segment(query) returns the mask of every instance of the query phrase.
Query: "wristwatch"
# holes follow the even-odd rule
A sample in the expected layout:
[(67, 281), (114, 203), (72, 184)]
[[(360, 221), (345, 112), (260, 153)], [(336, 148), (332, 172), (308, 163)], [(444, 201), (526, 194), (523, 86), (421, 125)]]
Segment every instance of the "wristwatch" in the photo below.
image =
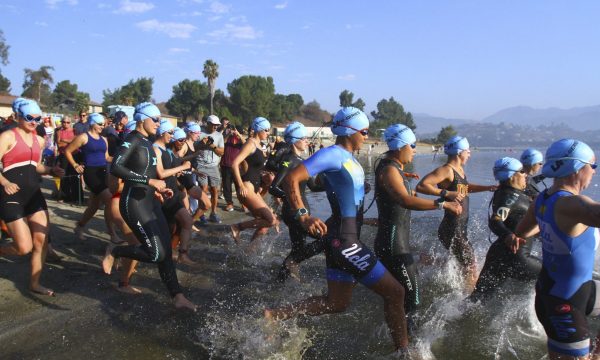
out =
[(441, 199), (445, 199), (448, 191), (446, 189), (442, 189), (442, 191), (440, 193), (440, 197)]
[(305, 215), (309, 215), (309, 213), (307, 209), (305, 208), (298, 208), (294, 216), (295, 219), (297, 220), (301, 217)]
[(443, 210), (444, 206), (445, 200), (443, 197), (437, 198), (439, 199), (434, 200), (434, 204), (437, 206), (438, 210)]

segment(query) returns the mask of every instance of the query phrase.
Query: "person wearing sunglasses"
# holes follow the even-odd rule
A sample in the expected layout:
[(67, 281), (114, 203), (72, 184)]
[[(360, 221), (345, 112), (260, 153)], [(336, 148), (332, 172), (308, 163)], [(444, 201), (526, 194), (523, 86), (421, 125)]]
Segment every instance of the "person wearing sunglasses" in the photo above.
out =
[(179, 243), (179, 248), (177, 262), (189, 265), (197, 264), (189, 258), (188, 253), (190, 245), (193, 220), (191, 214), (185, 207), (183, 201), (183, 195), (179, 189), (177, 181), (177, 174), (191, 169), (191, 164), (189, 161), (181, 162), (167, 146), (173, 138), (175, 129), (169, 120), (162, 120), (156, 134), (157, 136), (154, 145), (157, 161), (157, 170), (158, 178), (165, 181), (167, 187), (173, 191), (173, 196), (163, 201), (162, 210), (169, 224), (172, 234), (178, 233)]
[(462, 208), (457, 201), (447, 201), (442, 198), (434, 200), (416, 197), (410, 182), (410, 177), (405, 171), (405, 166), (411, 163), (416, 152), (416, 137), (410, 128), (401, 124), (389, 125), (383, 135), (389, 149), (375, 164), (375, 196), (378, 212), (378, 226), (374, 246), (375, 253), (385, 267), (405, 289), (404, 306), (408, 322), (413, 325), (413, 316), (420, 302), (418, 278), (416, 263), (410, 248), (410, 228), (411, 210), (423, 211), (432, 210), (446, 210), (456, 215), (460, 215)]
[(42, 111), (36, 102), (32, 100), (23, 100), (15, 104), (18, 126), (0, 134), (0, 159), (3, 168), (0, 177), (0, 219), (4, 221), (14, 242), (0, 245), (0, 256), (11, 255), (25, 255), (31, 252), (31, 274), (29, 288), (33, 293), (44, 295), (53, 296), (54, 291), (45, 287), (40, 284), (40, 279), (48, 247), (49, 219), (46, 203), (40, 188), (40, 175), (52, 174), (59, 177), (64, 175), (64, 171), (58, 167), (48, 167), (41, 162), (44, 139), (36, 134), (36, 127), (41, 118)]
[[(95, 214), (99, 208), (101, 204), (104, 205), (104, 219), (112, 243), (118, 244), (123, 242), (117, 234), (113, 222), (110, 204), (112, 196), (107, 184), (107, 163), (113, 160), (108, 153), (108, 147), (107, 140), (101, 136), (105, 123), (105, 118), (101, 115), (97, 113), (91, 113), (88, 120), (89, 131), (79, 135), (69, 144), (65, 150), (65, 156), (67, 160), (77, 173), (82, 175), (86, 185), (90, 192), (90, 195), (87, 206), (81, 218), (77, 221), (75, 229), (75, 235), (78, 239), (83, 240), (85, 236), (83, 234), (85, 227)], [(81, 161), (78, 163), (73, 155), (80, 152)]]
[(120, 200), (120, 213), (138, 240), (140, 244), (113, 247), (109, 246), (102, 262), (103, 271), (110, 275), (115, 259), (126, 258), (149, 263), (157, 263), (160, 277), (165, 284), (173, 301), (175, 308), (183, 308), (195, 311), (197, 307), (184, 296), (178, 280), (175, 265), (173, 261), (171, 247), (171, 237), (168, 224), (157, 197), (165, 199), (173, 195), (172, 190), (166, 187), (165, 181), (158, 179), (157, 168), (157, 157), (149, 137), (155, 135), (159, 126), (160, 118), (160, 110), (152, 103), (146, 102), (136, 105), (133, 119), (136, 123), (135, 131), (132, 131), (118, 149), (111, 165), (111, 173), (117, 177), (123, 179), (125, 183)]
[[(284, 179), (293, 169), (302, 164), (303, 160), (301, 155), (308, 147), (307, 131), (304, 125), (298, 122), (293, 122), (285, 128), (283, 138), (288, 147), (277, 150), (275, 154), (270, 156), (266, 166), (267, 170), (277, 173), (269, 189), (269, 193), (273, 196), (283, 200), (281, 212), (283, 220), (288, 227), (291, 244), (291, 251), (282, 264), (278, 273), (277, 280), (283, 283), (290, 275), (300, 281), (299, 268), (300, 263), (323, 251), (323, 242), (319, 239), (307, 244), (306, 239), (307, 233), (294, 216), (296, 211), (293, 211), (284, 191), (281, 187)], [(307, 186), (312, 191), (325, 191), (313, 177), (299, 184), (302, 200), (310, 212), (305, 192)]]
[[(260, 194), (262, 178), (261, 173), (264, 168), (267, 157), (263, 152), (261, 143), (268, 139), (271, 126), (269, 121), (263, 117), (258, 117), (253, 120), (252, 124), (253, 136), (248, 138), (237, 157), (232, 161), (232, 168), (234, 179), (238, 189), (238, 197), (243, 206), (247, 207), (255, 219), (231, 225), (232, 236), (236, 243), (241, 244), (240, 233), (246, 229), (256, 229), (251, 239), (250, 244), (246, 250), (250, 252), (255, 250), (258, 245), (261, 238), (267, 233), (269, 228), (277, 226), (279, 222)], [(247, 165), (247, 169), (242, 176), (240, 172), (240, 166), (244, 161)]]
[[(404, 307), (404, 299), (405, 293), (403, 287), (381, 263), (376, 256), (359, 238), (361, 225), (365, 187), (363, 170), (360, 164), (352, 155), (353, 151), (360, 149), (366, 139), (369, 121), (365, 113), (355, 107), (344, 107), (335, 114), (331, 127), (333, 133), (337, 136), (335, 145), (320, 150), (291, 171), (284, 180), (283, 188), (297, 219), (305, 230), (313, 236), (323, 236), (326, 259), (328, 291), (326, 295), (312, 297), (298, 303), (274, 309), (266, 309), (264, 313), (266, 319), (286, 319), (300, 314), (317, 315), (344, 312), (350, 304), (356, 280), (383, 298), (385, 317), (396, 350), (399, 354), (407, 352), (408, 340)], [(310, 215), (301, 196), (299, 189), (301, 183), (318, 174), (325, 188), (332, 211), (332, 215), (325, 223), (320, 219)]]
[[(539, 231), (542, 242), (542, 268), (538, 276), (536, 286), (535, 307), (537, 318), (543, 326), (548, 339), (547, 348), (550, 359), (589, 359), (592, 335), (586, 317), (600, 315), (600, 282), (592, 278), (595, 266), (596, 249), (600, 240), (600, 204), (581, 193), (590, 185), (597, 168), (595, 153), (586, 143), (573, 139), (562, 139), (551, 144), (545, 155), (546, 161), (542, 168), (542, 175), (554, 179), (551, 187), (541, 192), (529, 208), (516, 229), (512, 247), (517, 250), (525, 239), (531, 237)], [(598, 333), (594, 337), (598, 339)]]
[(533, 148), (527, 148), (522, 154), (520, 158), (524, 170), (527, 174), (527, 185), (525, 192), (534, 200), (535, 198), (542, 190), (548, 188), (544, 181), (545, 177), (542, 175), (538, 175), (543, 165), (543, 154), (539, 151)]
[(444, 146), (444, 151), (448, 158), (446, 163), (425, 176), (417, 185), (416, 190), (421, 193), (436, 196), (447, 200), (460, 202), (463, 210), (459, 216), (447, 210), (438, 229), (438, 236), (443, 246), (450, 251), (459, 263), (466, 290), (470, 293), (477, 280), (477, 269), (474, 251), (467, 237), (467, 231), (469, 216), (469, 193), (495, 190), (497, 185), (480, 185), (468, 182), (464, 167), (470, 157), (469, 141), (464, 137), (460, 136), (454, 136), (447, 141)]
[[(494, 163), (493, 172), (495, 179), (500, 183), (491, 200), (492, 212), (488, 222), (489, 228), (498, 238), (490, 247), (487, 253), (485, 261), (474, 290), (469, 299), (473, 301), (488, 300), (508, 278), (526, 282), (535, 280), (541, 268), (541, 260), (532, 253), (533, 244), (535, 240), (533, 236), (526, 239), (516, 239), (515, 231), (518, 224), (525, 215), (532, 200), (525, 191), (527, 184), (528, 175), (520, 161), (509, 157), (503, 157)], [(514, 252), (511, 246), (516, 240), (520, 245), (518, 251)]]

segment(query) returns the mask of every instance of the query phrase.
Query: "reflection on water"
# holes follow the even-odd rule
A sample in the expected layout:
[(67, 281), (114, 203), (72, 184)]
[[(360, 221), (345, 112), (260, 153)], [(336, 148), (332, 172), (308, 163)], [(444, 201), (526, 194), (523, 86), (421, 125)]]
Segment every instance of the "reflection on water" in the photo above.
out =
[[(383, 305), (381, 299), (360, 285), (356, 287), (351, 307), (343, 314), (308, 317), (272, 324), (265, 323), (261, 316), (264, 308), (293, 302), (326, 292), (324, 255), (319, 255), (303, 263), (301, 269), (303, 282), (289, 281), (282, 285), (273, 281), (278, 268), (290, 249), (287, 228), (283, 227), (280, 235), (270, 234), (259, 255), (249, 256), (237, 251), (227, 258), (215, 283), (220, 285), (205, 326), (198, 330), (199, 343), (215, 358), (261, 359), (392, 359), (392, 345), (383, 317)], [(411, 339), (412, 356), (416, 359), (540, 359), (545, 357), (545, 335), (535, 316), (533, 305), (534, 284), (508, 281), (496, 297), (484, 305), (466, 303), (456, 265), (437, 239), (437, 229), (443, 213), (437, 211), (421, 212), (413, 211), (411, 244), (415, 254), (429, 254), (435, 258), (435, 265), (419, 267), (422, 304), (416, 319), (418, 327)], [(491, 193), (472, 194), (469, 230), (469, 238), (474, 247), (480, 269), (490, 244), (488, 240), (487, 215)], [(502, 156), (518, 157), (519, 153), (489, 152), (473, 152), (466, 169), (469, 181), (473, 183), (488, 184), (493, 183), (492, 168), (493, 161)], [(433, 160), (429, 154), (415, 157), (413, 171), (422, 176), (445, 161), (445, 155)], [(308, 196), (314, 215), (325, 218), (329, 215), (329, 206), (323, 193), (313, 193)], [(377, 230), (372, 227), (364, 227), (361, 239), (371, 247)], [(361, 158), (368, 179), (373, 185), (372, 174), (374, 159)], [(598, 200), (598, 178), (586, 193)], [(367, 212), (366, 217), (377, 217), (377, 209), (375, 205)], [(369, 204), (374, 194), (369, 194), (364, 201)]]

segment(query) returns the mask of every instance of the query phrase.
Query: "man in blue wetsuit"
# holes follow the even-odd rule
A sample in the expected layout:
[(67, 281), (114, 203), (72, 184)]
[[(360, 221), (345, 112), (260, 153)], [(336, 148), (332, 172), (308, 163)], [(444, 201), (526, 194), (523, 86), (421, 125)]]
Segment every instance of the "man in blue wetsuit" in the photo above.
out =
[(539, 227), (542, 243), (543, 256), (542, 267), (536, 286), (535, 306), (537, 317), (544, 327), (548, 338), (547, 345), (550, 359), (590, 359), (590, 332), (586, 318), (587, 315), (596, 316), (600, 314), (600, 284), (592, 278), (596, 250), (600, 236), (597, 228), (600, 224), (600, 204), (581, 194), (590, 184), (596, 168), (594, 151), (583, 142), (571, 139), (563, 139), (551, 144), (546, 153), (546, 162), (542, 169), (542, 175), (554, 179), (553, 185), (548, 189), (540, 193), (517, 228), (513, 246), (517, 249), (523, 239), (536, 233)]
[[(327, 295), (308, 298), (300, 303), (276, 309), (265, 309), (265, 318), (270, 319), (286, 319), (300, 314), (317, 315), (342, 312), (349, 306), (355, 282), (359, 281), (384, 299), (384, 315), (397, 351), (404, 352), (408, 344), (404, 306), (404, 298), (405, 292), (402, 286), (385, 268), (378, 260), (373, 252), (359, 240), (364, 194), (364, 173), (362, 167), (352, 155), (353, 151), (360, 149), (368, 135), (369, 120), (363, 112), (353, 107), (345, 107), (336, 113), (331, 126), (332, 132), (337, 136), (336, 145), (322, 149), (291, 171), (284, 181), (284, 190), (297, 219), (305, 230), (314, 236), (320, 233), (323, 237), (326, 256), (328, 291)], [(325, 223), (309, 214), (302, 199), (299, 184), (320, 173), (332, 210), (332, 215)]]

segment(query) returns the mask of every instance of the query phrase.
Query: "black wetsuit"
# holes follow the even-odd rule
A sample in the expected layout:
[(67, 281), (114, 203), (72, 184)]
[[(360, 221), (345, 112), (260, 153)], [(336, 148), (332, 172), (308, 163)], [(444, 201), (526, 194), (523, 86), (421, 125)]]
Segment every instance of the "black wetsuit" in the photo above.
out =
[(254, 192), (258, 193), (262, 182), (261, 172), (264, 168), (266, 158), (263, 152), (260, 148), (256, 147), (253, 153), (246, 157), (246, 161), (248, 166), (246, 173), (242, 177), (243, 182), (251, 182), (254, 188)]
[[(289, 147), (279, 149), (274, 156), (278, 165), (275, 178), (272, 183), (269, 190), (270, 194), (283, 200), (282, 211), (282, 218), (284, 222), (288, 227), (291, 243), (291, 251), (284, 261), (280, 269), (278, 278), (282, 281), (286, 279), (290, 273), (286, 265), (286, 261), (290, 260), (297, 264), (323, 251), (324, 247), (323, 241), (318, 239), (308, 244), (306, 242), (306, 232), (295, 218), (295, 211), (293, 211), (284, 191), (280, 187), (283, 180), (288, 173), (302, 163), (303, 159), (294, 153), (294, 151)], [(314, 178), (310, 177), (308, 181), (301, 182), (299, 185), (302, 200), (306, 208), (310, 212), (309, 204), (305, 194), (305, 190), (307, 186), (313, 191), (324, 191), (324, 188), (318, 186)], [(268, 170), (273, 170), (269, 167)]]
[[(182, 173), (178, 180), (188, 191), (196, 185), (196, 180), (195, 182), (193, 171), (189, 170)], [(190, 145), (186, 142), (187, 146), (187, 150), (184, 157), (187, 157), (193, 155), (195, 151), (191, 149)], [(190, 161), (192, 166), (192, 168), (196, 168), (197, 159), (194, 155)]]
[[(173, 190), (173, 195), (170, 199), (165, 199), (162, 205), (162, 210), (169, 224), (175, 223), (175, 216), (178, 211), (184, 207), (182, 198), (182, 194), (177, 183), (177, 177), (174, 175), (164, 179), (167, 188)], [(161, 151), (161, 160), (163, 167), (165, 170), (180, 166), (180, 160), (174, 156), (171, 150), (164, 149), (157, 145), (153, 145)]]
[(456, 215), (447, 210), (438, 229), (438, 236), (443, 245), (453, 253), (463, 268), (468, 268), (474, 265), (475, 258), (473, 249), (467, 237), (467, 231), (469, 216), (469, 205), (468, 182), (466, 176), (463, 178), (456, 170), (452, 168), (454, 179), (446, 189), (449, 191), (457, 191), (465, 195), (461, 203), (462, 211), (461, 215)]
[(156, 179), (156, 157), (151, 141), (135, 130), (130, 134), (119, 148), (111, 166), (111, 174), (124, 180), (125, 184), (120, 201), (120, 211), (123, 218), (140, 242), (140, 245), (119, 246), (114, 248), (112, 253), (116, 258), (125, 257), (144, 262), (157, 263), (161, 278), (166, 285), (170, 294), (174, 296), (182, 292), (177, 277), (175, 266), (172, 259), (169, 227), (166, 219), (162, 211), (160, 202), (154, 197), (155, 189), (148, 184), (150, 179)]
[(535, 176), (527, 176), (527, 183), (526, 187), (525, 192), (532, 200), (536, 198), (539, 193), (547, 188), (547, 187), (544, 181), (545, 177), (542, 175)]
[[(378, 230), (374, 245), (375, 253), (386, 268), (405, 288), (405, 309), (407, 314), (413, 312), (420, 303), (417, 276), (417, 268), (409, 246), (411, 211), (403, 207), (396, 201), (392, 200), (384, 187), (376, 180), (375, 193), (378, 210)], [(410, 184), (399, 164), (395, 161), (384, 158), (378, 164), (375, 171), (375, 178), (379, 180), (381, 172), (390, 166), (395, 168), (400, 174), (408, 193), (412, 192)]]
[(489, 248), (484, 265), (482, 269), (474, 291), (469, 299), (476, 300), (483, 299), (493, 293), (496, 288), (500, 287), (507, 278), (511, 278), (524, 281), (534, 281), (542, 268), (541, 259), (531, 255), (534, 238), (529, 238), (525, 244), (521, 246), (515, 255), (504, 242), (504, 237), (513, 233), (521, 220), (525, 215), (531, 202), (530, 198), (524, 191), (518, 190), (507, 185), (503, 184), (495, 191), (492, 201), (492, 214), (489, 220), (489, 227), (498, 238)]

